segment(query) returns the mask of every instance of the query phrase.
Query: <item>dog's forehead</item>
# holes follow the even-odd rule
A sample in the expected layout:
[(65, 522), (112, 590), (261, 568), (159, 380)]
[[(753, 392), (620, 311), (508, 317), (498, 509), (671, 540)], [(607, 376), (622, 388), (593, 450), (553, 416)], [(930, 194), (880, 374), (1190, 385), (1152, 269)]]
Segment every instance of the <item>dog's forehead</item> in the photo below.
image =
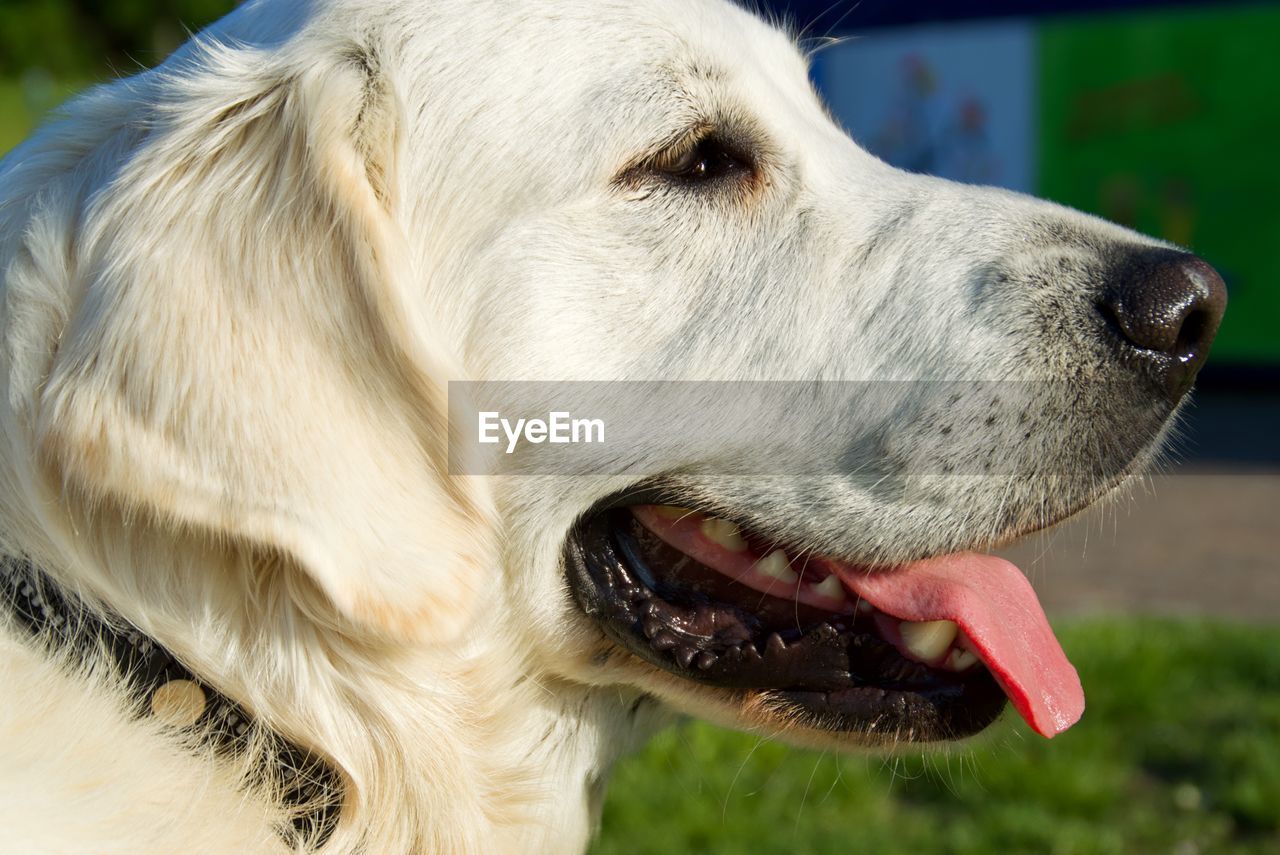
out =
[(513, 30), (529, 38), (549, 37), (562, 44), (568, 43), (576, 50), (589, 50), (588, 45), (594, 45), (603, 55), (620, 56), (619, 45), (626, 45), (661, 52), (679, 44), (703, 54), (719, 54), (725, 65), (741, 64), (755, 57), (742, 55), (743, 48), (753, 47), (774, 51), (800, 68), (804, 64), (788, 34), (731, 0), (535, 0), (521, 5), (518, 11), (511, 11)]
[[(810, 82), (806, 58), (787, 34), (726, 0), (672, 3), (665, 0), (641, 0), (637, 3), (593, 5), (590, 15), (569, 24), (562, 18), (530, 24), (547, 43), (543, 55), (549, 65), (563, 65), (569, 72), (556, 77), (555, 86), (541, 86), (532, 96), (548, 98), (548, 112), (573, 120), (564, 130), (578, 134), (580, 142), (599, 154), (602, 147), (609, 148), (608, 157), (626, 159), (637, 148), (681, 136), (690, 126), (728, 123), (763, 131), (768, 138), (784, 139), (825, 116)], [(576, 88), (579, 97), (566, 98), (566, 93)]]
[(617, 71), (653, 88), (672, 87), (691, 98), (711, 97), (728, 92), (759, 96), (770, 90), (787, 89), (792, 97), (809, 89), (807, 62), (787, 34), (726, 0), (680, 4), (660, 3), (666, 14), (659, 18), (644, 10), (645, 2), (628, 8), (616, 21), (618, 45), (634, 41), (633, 49), (608, 52), (621, 66)]
[(670, 98), (697, 100), (731, 93), (759, 93), (765, 88), (786, 88), (793, 98), (809, 90), (807, 62), (792, 39), (784, 32), (728, 0), (638, 0), (634, 2), (561, 2), (528, 4), (515, 13), (506, 35), (524, 43), (521, 55), (539, 58), (537, 76), (555, 74), (557, 87), (547, 95), (558, 97), (576, 82), (587, 91), (608, 91), (615, 101), (647, 102), (662, 110)]

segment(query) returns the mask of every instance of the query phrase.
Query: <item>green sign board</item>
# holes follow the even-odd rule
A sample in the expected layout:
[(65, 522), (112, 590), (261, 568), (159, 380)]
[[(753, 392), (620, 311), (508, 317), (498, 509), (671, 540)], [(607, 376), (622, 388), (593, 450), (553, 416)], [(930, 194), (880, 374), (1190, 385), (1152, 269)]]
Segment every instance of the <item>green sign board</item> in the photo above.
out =
[(1228, 283), (1231, 304), (1214, 350), (1217, 362), (1280, 363), (1280, 10), (1239, 7), (1220, 11), (1200, 10), (1058, 19), (1039, 27), (1038, 75), (1039, 109), (1038, 193), (1187, 247), (1217, 266)]

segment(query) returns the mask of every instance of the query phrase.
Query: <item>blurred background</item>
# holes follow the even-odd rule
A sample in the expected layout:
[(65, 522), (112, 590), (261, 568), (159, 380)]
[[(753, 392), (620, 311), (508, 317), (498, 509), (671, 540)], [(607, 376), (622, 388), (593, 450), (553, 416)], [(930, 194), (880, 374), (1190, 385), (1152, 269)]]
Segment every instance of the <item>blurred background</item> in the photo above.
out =
[[(1133, 494), (1008, 551), (1031, 576), (1085, 685), (1090, 707), (1080, 725), (1050, 743), (1013, 721), (1003, 721), (977, 743), (939, 753), (904, 751), (894, 757), (852, 757), (801, 751), (693, 722), (673, 729), (621, 766), (611, 790), (597, 853), (758, 852), (1280, 852), (1280, 460), (1280, 4), (1273, 2), (1169, 2), (1165, 0), (972, 0), (780, 0), (755, 4), (791, 24), (814, 55), (813, 76), (836, 116), (861, 144), (896, 166), (964, 181), (1000, 185), (1069, 204), (1191, 248), (1221, 270), (1230, 290), (1230, 308), (1169, 463)], [(0, 155), (15, 145), (57, 104), (92, 82), (131, 74), (159, 61), (190, 34), (236, 5), (226, 0), (0, 0)]]

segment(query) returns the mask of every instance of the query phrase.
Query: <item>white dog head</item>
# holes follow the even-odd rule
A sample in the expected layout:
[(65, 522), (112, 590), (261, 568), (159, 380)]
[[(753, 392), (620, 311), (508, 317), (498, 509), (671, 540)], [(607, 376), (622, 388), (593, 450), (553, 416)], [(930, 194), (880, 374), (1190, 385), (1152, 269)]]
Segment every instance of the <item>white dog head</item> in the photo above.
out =
[[(863, 151), (833, 123), (809, 84), (804, 57), (786, 36), (724, 0), (295, 2), (255, 0), (154, 71), (89, 97), (5, 166), (5, 181), (34, 191), (6, 202), (7, 305), (26, 339), (9, 338), (9, 398), (45, 472), (94, 507), (115, 505), (181, 537), (194, 529), (286, 559), (328, 597), (302, 610), (334, 631), (438, 642), (499, 637), (533, 669), (576, 684), (628, 684), (718, 720), (846, 743), (881, 731), (924, 739), (968, 733), (988, 723), (1004, 700), (977, 655), (1015, 697), (1065, 673), (1059, 662), (1015, 668), (986, 633), (1041, 632), (1042, 617), (1019, 622), (997, 611), (1035, 604), (1000, 566), (959, 553), (991, 546), (1074, 513), (1142, 467), (1155, 451), (1214, 334), (1225, 298), (1215, 273), (1180, 251), (1081, 214), (1003, 191), (963, 186), (894, 170)], [(768, 475), (731, 475), (696, 443), (660, 472), (624, 477), (626, 449), (597, 476), (449, 477), (446, 381), (897, 381), (885, 408), (767, 449)], [(70, 246), (41, 245), (69, 228), (78, 217)], [(1053, 654), (1052, 639), (1027, 639), (1034, 653)], [(734, 456), (765, 458), (765, 450), (735, 446)]]

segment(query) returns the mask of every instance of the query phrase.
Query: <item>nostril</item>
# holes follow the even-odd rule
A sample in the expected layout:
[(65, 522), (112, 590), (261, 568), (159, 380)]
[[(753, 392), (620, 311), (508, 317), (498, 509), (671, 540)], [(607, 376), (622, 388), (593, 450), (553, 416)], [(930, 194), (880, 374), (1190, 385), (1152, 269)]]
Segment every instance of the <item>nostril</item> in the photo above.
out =
[(1211, 326), (1216, 330), (1216, 321), (1211, 321), (1209, 312), (1199, 309), (1195, 309), (1187, 315), (1181, 326), (1172, 354), (1180, 361), (1184, 363), (1195, 360), (1205, 348), (1205, 341), (1212, 337)]
[(1132, 338), (1126, 330), (1122, 323), (1114, 302), (1108, 298), (1101, 300), (1094, 305), (1096, 309), (1103, 319), (1109, 331), (1116, 337), (1129, 343), (1133, 344)]

